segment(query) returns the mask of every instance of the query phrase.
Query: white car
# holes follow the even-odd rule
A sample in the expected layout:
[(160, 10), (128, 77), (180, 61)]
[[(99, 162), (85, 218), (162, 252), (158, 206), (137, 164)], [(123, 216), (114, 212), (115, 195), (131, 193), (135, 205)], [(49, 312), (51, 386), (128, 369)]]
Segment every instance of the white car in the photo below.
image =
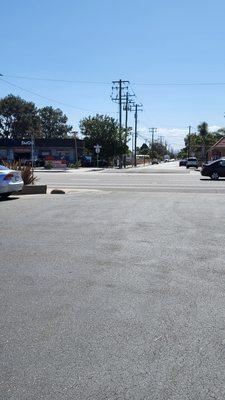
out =
[(197, 158), (193, 157), (189, 157), (188, 159), (187, 157), (186, 167), (187, 169), (191, 167), (198, 168), (198, 162)]
[(19, 171), (15, 171), (1, 165), (0, 166), (0, 197), (2, 198), (6, 198), (10, 195), (15, 192), (18, 192), (22, 190), (24, 184), (21, 176), (21, 172)]

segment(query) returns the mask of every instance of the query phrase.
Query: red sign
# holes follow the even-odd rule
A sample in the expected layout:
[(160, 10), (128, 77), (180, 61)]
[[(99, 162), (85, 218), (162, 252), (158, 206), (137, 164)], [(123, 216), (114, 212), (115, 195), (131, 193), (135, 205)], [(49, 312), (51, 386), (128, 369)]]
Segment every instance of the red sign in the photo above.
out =
[(51, 160), (47, 159), (49, 160), (46, 159), (45, 163), (48, 164), (50, 163), (51, 164), (53, 168), (59, 168), (66, 169), (67, 165), (65, 160)]

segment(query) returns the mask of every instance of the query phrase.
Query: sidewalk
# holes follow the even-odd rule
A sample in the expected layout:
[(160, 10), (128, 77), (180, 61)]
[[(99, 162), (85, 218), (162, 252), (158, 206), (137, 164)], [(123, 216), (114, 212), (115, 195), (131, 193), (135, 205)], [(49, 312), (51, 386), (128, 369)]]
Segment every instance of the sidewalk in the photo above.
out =
[(52, 169), (36, 168), (35, 167), (34, 172), (43, 173), (79, 173), (97, 171), (101, 171), (105, 169), (106, 168), (99, 168), (93, 167), (89, 168), (85, 167), (82, 167), (78, 168), (74, 168), (58, 169), (54, 168)]

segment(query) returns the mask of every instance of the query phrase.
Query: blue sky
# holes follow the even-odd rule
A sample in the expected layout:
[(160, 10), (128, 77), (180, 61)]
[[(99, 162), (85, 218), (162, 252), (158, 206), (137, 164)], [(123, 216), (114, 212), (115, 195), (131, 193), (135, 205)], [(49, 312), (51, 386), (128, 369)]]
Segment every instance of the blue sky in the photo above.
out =
[[(9, 86), (5, 81), (0, 82), (0, 93), (1, 97), (11, 93), (33, 101), (39, 106), (50, 105), (61, 108), (69, 117), (69, 121), (77, 130), (80, 118), (97, 113), (106, 113), (118, 118), (118, 106), (110, 101), (111, 80), (124, 79), (129, 80), (137, 96), (137, 101), (142, 102), (144, 111), (139, 114), (139, 130), (142, 137), (149, 138), (148, 128), (153, 126), (158, 128), (158, 134), (163, 136), (174, 148), (182, 147), (188, 124), (192, 125), (194, 130), (201, 121), (206, 120), (210, 126), (217, 127), (224, 126), (225, 96), (225, 85), (192, 85), (196, 83), (225, 83), (225, 57), (224, 52), (225, 26), (224, 22), (225, 4), (222, 0), (209, 1), (198, 0), (185, 2), (174, 0), (141, 0), (137, 2), (132, 0), (82, 0), (50, 0), (46, 1), (22, 0), (2, 0), (0, 32), (1, 42), (1, 55), (0, 72), (5, 80), (20, 87)], [(104, 84), (77, 83), (17, 78), (22, 76), (27, 77), (45, 78), (79, 81), (104, 82)], [(62, 105), (22, 90), (22, 88), (63, 103)], [(184, 83), (187, 85), (157, 85), (160, 83)], [(129, 125), (133, 125), (133, 115), (130, 115)]]

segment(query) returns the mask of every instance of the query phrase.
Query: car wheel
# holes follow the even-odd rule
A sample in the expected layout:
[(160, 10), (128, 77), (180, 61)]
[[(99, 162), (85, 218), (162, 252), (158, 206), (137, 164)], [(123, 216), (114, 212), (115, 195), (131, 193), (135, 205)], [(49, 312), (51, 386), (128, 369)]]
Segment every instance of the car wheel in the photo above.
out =
[(219, 174), (217, 172), (213, 172), (211, 176), (211, 179), (214, 180), (218, 180), (219, 178)]
[(2, 193), (4, 194), (0, 194), (0, 197), (3, 199), (9, 198), (8, 197), (12, 194), (10, 193)]

